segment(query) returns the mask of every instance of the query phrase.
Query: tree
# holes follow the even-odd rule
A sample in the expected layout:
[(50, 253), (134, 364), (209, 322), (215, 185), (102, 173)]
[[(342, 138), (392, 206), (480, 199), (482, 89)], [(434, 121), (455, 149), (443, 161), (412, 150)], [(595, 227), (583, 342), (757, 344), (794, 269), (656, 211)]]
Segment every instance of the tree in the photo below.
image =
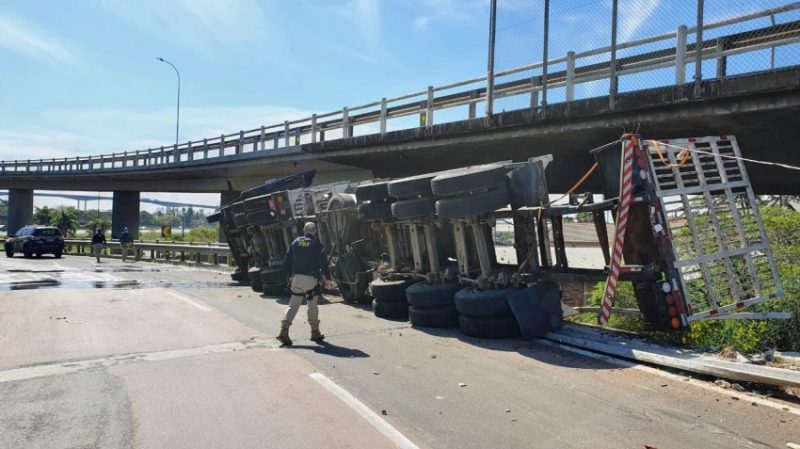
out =
[(154, 218), (152, 214), (146, 211), (142, 210), (141, 212), (140, 210), (140, 226), (147, 227), (152, 227), (154, 224)]
[(105, 217), (96, 217), (88, 222), (87, 225), (88, 228), (92, 234), (98, 229), (109, 230), (111, 227), (111, 220)]
[(52, 221), (52, 210), (45, 206), (41, 208), (36, 208), (33, 219), (34, 224), (43, 225), (50, 225)]
[(67, 236), (69, 234), (74, 235), (78, 224), (75, 213), (73, 208), (69, 208), (61, 207), (59, 210), (55, 211), (54, 225), (60, 229), (63, 235)]

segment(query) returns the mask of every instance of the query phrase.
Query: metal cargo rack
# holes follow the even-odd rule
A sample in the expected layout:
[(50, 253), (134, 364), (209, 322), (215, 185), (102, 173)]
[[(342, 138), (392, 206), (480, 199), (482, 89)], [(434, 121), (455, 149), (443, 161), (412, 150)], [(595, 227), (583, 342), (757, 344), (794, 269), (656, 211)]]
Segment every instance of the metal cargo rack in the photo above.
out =
[(642, 142), (647, 154), (653, 182), (671, 242), (673, 262), (686, 305), (685, 319), (689, 322), (730, 313), (748, 306), (760, 303), (783, 294), (775, 262), (736, 139), (732, 136), (714, 136), (709, 137)]
[(698, 319), (752, 318), (755, 314), (737, 314), (733, 312), (783, 294), (775, 263), (736, 139), (732, 136), (717, 136), (657, 141), (643, 140), (637, 135), (628, 134), (622, 137), (621, 151), (607, 148), (595, 155), (601, 168), (605, 194), (616, 202), (616, 227), (606, 288), (599, 316), (599, 324), (606, 324), (612, 309), (617, 282), (634, 272), (657, 275), (651, 279), (634, 280), (634, 290), (647, 326), (660, 329), (682, 329)]

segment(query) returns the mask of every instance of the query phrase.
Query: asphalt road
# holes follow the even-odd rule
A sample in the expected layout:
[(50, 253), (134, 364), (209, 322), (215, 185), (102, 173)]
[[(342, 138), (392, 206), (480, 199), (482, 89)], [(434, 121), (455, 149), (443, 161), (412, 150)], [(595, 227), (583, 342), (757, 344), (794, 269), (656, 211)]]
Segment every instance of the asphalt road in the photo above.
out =
[(211, 270), (106, 260), (99, 264), (82, 257), (27, 259), (0, 259), (0, 448), (398, 448), (745, 448), (786, 447), (787, 442), (800, 443), (799, 404), (754, 402), (752, 394), (716, 388), (678, 376), (661, 376), (649, 370), (627, 368), (539, 342), (481, 340), (464, 337), (455, 330), (423, 330), (374, 317), (368, 306), (346, 304), (331, 295), (320, 308), (322, 327), (328, 337), (322, 345), (309, 342), (303, 307), (292, 329), (294, 348), (279, 348), (274, 339), (287, 300), (262, 297), (247, 288), (233, 285), (225, 273)]

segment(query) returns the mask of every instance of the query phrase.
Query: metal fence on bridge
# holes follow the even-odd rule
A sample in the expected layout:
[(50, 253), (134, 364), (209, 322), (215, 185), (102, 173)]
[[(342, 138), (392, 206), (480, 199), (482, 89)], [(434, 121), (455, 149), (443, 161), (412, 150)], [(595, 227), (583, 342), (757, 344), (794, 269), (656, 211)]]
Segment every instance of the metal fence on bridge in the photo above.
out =
[[(488, 77), (495, 77), (494, 84), (528, 84), (528, 90), (497, 88), (494, 93), (492, 112), (513, 110), (594, 97), (609, 96), (609, 108), (614, 108), (614, 97), (620, 93), (694, 82), (797, 65), (800, 60), (800, 45), (795, 39), (775, 45), (775, 38), (796, 35), (800, 18), (797, 2), (781, 0), (686, 0), (669, 2), (656, 0), (561, 1), (541, 0), (492, 0), (494, 15), (490, 19), (490, 45)], [(702, 42), (700, 53), (696, 42)]]
[(165, 147), (92, 156), (57, 159), (0, 161), (0, 175), (61, 174), (166, 169), (177, 165), (208, 164), (237, 159), (249, 153), (290, 149), (299, 145), (418, 127), (430, 127), (434, 124), (483, 117), (504, 110), (535, 109), (538, 117), (546, 117), (546, 105), (608, 95), (610, 109), (614, 109), (615, 96), (624, 92), (694, 83), (698, 86), (705, 80), (797, 66), (800, 54), (800, 2), (769, 0), (697, 0), (689, 1), (629, 0), (554, 2), (547, 0), (492, 0), (489, 64), (485, 75), (377, 101), (309, 117)]

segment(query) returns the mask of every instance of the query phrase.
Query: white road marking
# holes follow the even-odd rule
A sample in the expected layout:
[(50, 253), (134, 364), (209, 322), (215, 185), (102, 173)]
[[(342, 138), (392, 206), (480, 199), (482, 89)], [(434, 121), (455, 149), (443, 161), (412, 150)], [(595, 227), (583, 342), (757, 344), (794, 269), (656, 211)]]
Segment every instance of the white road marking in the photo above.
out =
[(212, 310), (212, 308), (208, 307), (197, 302), (187, 296), (172, 290), (165, 290), (166, 293), (187, 303), (203, 311), (207, 312)]
[(162, 361), (210, 354), (231, 352), (257, 348), (268, 349), (278, 349), (279, 343), (273, 339), (258, 339), (242, 342), (231, 342), (193, 348), (148, 352), (119, 355), (103, 358), (64, 362), (58, 362), (11, 369), (0, 371), (0, 383), (17, 381), (49, 376), (69, 374), (92, 369), (106, 368), (127, 363), (147, 361)]
[(320, 385), (343, 401), (347, 405), (358, 414), (366, 420), (377, 430), (396, 444), (398, 448), (407, 449), (421, 449), (401, 433), (355, 397), (323, 374), (316, 372), (308, 375), (320, 384)]
[(714, 384), (689, 377), (678, 375), (644, 365), (637, 364), (629, 361), (565, 345), (560, 344), (546, 340), (538, 339), (537, 343), (556, 347), (592, 358), (623, 367), (635, 369), (655, 375), (667, 378), (674, 381), (679, 381), (726, 396), (735, 396), (744, 398), (748, 401), (771, 408), (783, 411), (795, 415), (800, 416), (800, 409), (787, 404), (777, 403), (761, 397), (749, 395), (744, 392), (725, 389)]

